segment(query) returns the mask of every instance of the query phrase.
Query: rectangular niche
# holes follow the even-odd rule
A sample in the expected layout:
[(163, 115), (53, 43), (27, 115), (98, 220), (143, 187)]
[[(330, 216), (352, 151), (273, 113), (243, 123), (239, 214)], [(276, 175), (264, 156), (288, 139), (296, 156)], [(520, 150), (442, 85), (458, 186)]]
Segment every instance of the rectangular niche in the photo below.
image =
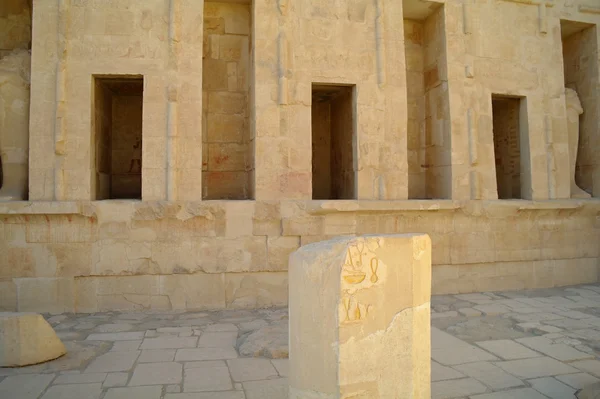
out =
[(528, 181), (527, 177), (529, 172), (528, 168), (529, 164), (524, 156), (528, 154), (528, 147), (526, 139), (528, 134), (526, 121), (527, 115), (526, 102), (525, 98), (497, 95), (492, 95), (493, 137), (498, 199), (516, 199), (525, 198), (524, 184)]
[(203, 161), (202, 184), (203, 200), (244, 200), (253, 198), (254, 170), (254, 143), (251, 134), (249, 115), (251, 52), (251, 5), (249, 1), (224, 2), (205, 1), (204, 5), (203, 56)]
[(451, 198), (451, 148), (449, 99), (447, 79), (447, 66), (444, 5), (420, 0), (403, 0), (404, 19), (403, 24), (404, 29), (407, 88), (408, 123), (407, 127), (408, 199), (438, 199)]
[(313, 199), (356, 199), (356, 119), (355, 86), (341, 85), (312, 84), (312, 93), (311, 127), (312, 131), (312, 185)]
[(93, 100), (93, 141), (94, 149), (93, 168), (96, 199), (141, 199), (142, 187), (142, 125), (143, 103), (143, 77), (139, 75), (131, 75), (119, 76), (111, 75), (109, 76), (95, 76), (93, 82), (94, 95)]
[(597, 31), (596, 25), (573, 21), (561, 20), (561, 29), (565, 86), (576, 91), (583, 112), (579, 117), (579, 132), (575, 171), (575, 181), (578, 187), (595, 197), (600, 197), (600, 180), (594, 181), (594, 175), (600, 177), (600, 173), (593, 171), (600, 167), (597, 155), (598, 148), (600, 148), (600, 93), (598, 92), (599, 74)]

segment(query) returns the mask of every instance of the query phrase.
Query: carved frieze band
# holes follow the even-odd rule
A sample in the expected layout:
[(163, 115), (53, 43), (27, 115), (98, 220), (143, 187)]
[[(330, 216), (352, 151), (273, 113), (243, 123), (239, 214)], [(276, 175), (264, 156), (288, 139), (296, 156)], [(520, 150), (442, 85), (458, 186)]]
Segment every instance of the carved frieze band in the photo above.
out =
[(287, 15), (288, 15), (289, 0), (277, 0), (277, 6), (279, 13), (279, 33), (277, 41), (278, 61), (278, 105), (284, 105), (289, 103), (288, 94), (289, 90), (288, 83), (288, 76), (290, 68), (289, 62), (290, 56), (289, 51), (289, 45), (285, 31)]
[(55, 103), (54, 147), (55, 158), (54, 177), (54, 187), (53, 200), (63, 200), (64, 177), (62, 165), (66, 149), (65, 146), (66, 84), (66, 57), (68, 50), (68, 44), (70, 28), (70, 0), (58, 0), (58, 7), (57, 36), (57, 53)]
[(61, 0), (58, 2), (57, 45), (57, 53), (56, 88), (55, 96), (56, 104), (55, 139), (55, 155), (64, 155), (64, 136), (65, 94), (65, 87), (66, 59), (69, 30), (70, 6), (70, 0)]
[(469, 150), (470, 162), (472, 166), (476, 165), (478, 161), (478, 139), (477, 130), (474, 126), (473, 115), (473, 111), (470, 107), (467, 111), (467, 126), (469, 142)]
[(179, 37), (178, 33), (179, 6), (179, 0), (169, 0), (169, 18), (168, 31), (169, 59), (169, 63), (171, 68), (176, 68), (178, 61), (178, 47)]
[(278, 87), (278, 102), (281, 106), (288, 103), (288, 86), (287, 77), (288, 67), (287, 63), (288, 57), (288, 42), (286, 37), (285, 32), (280, 32), (278, 39), (278, 74), (279, 78)]
[(376, 51), (377, 73), (378, 83), (380, 87), (385, 85), (386, 78), (385, 73), (385, 53), (384, 32), (383, 9), (382, 0), (375, 0), (376, 9), (375, 22), (376, 44)]
[(175, 189), (176, 186), (175, 181), (175, 168), (173, 164), (176, 158), (176, 149), (174, 145), (174, 139), (177, 135), (177, 122), (178, 116), (177, 89), (175, 85), (170, 85), (167, 89), (167, 96), (168, 100), (167, 105), (167, 120), (166, 155), (167, 159), (166, 174), (166, 200), (176, 200)]
[(479, 194), (480, 190), (479, 183), (479, 172), (474, 168), (478, 162), (478, 144), (479, 140), (478, 136), (478, 132), (474, 124), (473, 108), (468, 108), (466, 118), (469, 148), (469, 152), (470, 164), (472, 168), (469, 175), (471, 192), (471, 199), (479, 199)]
[(552, 123), (551, 117), (548, 115), (546, 115), (544, 121), (544, 129), (547, 152), (547, 167), (549, 198), (551, 199), (556, 198), (555, 194), (556, 190), (555, 179), (555, 161), (553, 140)]

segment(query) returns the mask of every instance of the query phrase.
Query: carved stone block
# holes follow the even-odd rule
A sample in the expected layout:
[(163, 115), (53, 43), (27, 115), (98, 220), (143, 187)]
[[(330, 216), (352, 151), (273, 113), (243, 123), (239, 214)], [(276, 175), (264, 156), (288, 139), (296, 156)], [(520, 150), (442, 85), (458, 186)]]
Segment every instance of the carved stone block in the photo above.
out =
[(290, 398), (390, 398), (395, 397), (430, 398), (430, 320), (431, 268), (431, 240), (426, 234), (402, 234), (341, 238), (310, 244), (299, 249), (290, 256), (289, 279), (290, 346)]

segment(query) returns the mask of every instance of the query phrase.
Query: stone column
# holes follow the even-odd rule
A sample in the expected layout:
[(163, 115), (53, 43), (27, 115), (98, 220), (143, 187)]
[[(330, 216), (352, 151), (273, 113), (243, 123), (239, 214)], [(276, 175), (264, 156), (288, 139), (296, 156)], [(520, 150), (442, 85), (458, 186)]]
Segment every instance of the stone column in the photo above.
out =
[(290, 399), (377, 398), (430, 398), (430, 305), (431, 283), (431, 240), (425, 233), (341, 238), (312, 244), (302, 247), (291, 255), (289, 271), (290, 355)]

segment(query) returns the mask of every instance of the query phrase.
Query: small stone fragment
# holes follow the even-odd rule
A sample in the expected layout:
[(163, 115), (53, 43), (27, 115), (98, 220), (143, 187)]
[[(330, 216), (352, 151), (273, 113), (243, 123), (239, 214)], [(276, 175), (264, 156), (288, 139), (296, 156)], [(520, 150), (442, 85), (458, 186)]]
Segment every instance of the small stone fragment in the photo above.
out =
[(242, 342), (239, 348), (239, 352), (241, 356), (263, 357), (275, 359), (280, 358), (287, 358), (289, 353), (288, 344), (288, 323), (286, 321), (264, 327), (248, 335)]

